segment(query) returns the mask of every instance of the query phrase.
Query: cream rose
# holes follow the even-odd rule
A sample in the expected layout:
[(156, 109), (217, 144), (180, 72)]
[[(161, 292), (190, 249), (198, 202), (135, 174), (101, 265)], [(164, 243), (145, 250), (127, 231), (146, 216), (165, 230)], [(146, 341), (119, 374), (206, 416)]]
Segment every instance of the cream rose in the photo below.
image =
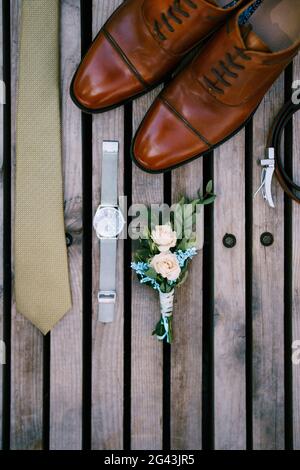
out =
[(176, 255), (169, 252), (167, 253), (161, 253), (154, 256), (150, 264), (153, 269), (164, 278), (168, 279), (170, 281), (176, 281), (179, 276), (181, 271)]
[(158, 246), (159, 251), (161, 252), (165, 252), (169, 251), (169, 249), (176, 246), (177, 238), (176, 232), (172, 230), (172, 228), (170, 224), (166, 224), (168, 225), (157, 225), (153, 231), (152, 232), (151, 236), (153, 240)]

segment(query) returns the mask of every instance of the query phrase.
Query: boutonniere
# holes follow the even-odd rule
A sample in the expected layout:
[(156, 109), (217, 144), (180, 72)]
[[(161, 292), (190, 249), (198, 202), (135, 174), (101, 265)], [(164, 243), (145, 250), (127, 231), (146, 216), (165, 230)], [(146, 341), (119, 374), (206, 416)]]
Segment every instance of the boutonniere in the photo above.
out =
[(153, 331), (158, 340), (165, 341), (172, 344), (173, 336), (173, 330), (172, 325), (175, 289), (180, 286), (187, 280), (189, 264), (198, 253), (197, 226), (197, 216), (204, 205), (212, 203), (216, 197), (212, 190), (211, 180), (206, 187), (206, 193), (203, 197), (198, 193), (198, 198), (191, 200), (184, 196), (180, 200), (172, 209), (168, 222), (159, 224), (149, 209), (147, 223), (139, 240), (139, 246), (135, 253), (131, 267), (136, 274), (141, 284), (145, 284), (158, 292), (160, 304), (161, 317)]

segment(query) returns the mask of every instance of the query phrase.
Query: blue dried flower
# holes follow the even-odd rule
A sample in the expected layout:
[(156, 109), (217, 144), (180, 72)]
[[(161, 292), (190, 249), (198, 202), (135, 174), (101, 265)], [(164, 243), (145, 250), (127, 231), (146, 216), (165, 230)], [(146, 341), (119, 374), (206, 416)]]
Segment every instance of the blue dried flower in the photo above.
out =
[(190, 248), (185, 251), (179, 250), (175, 252), (179, 265), (182, 268), (185, 264), (188, 259), (192, 259), (193, 257), (197, 255), (197, 251), (195, 247), (191, 247), (193, 248)]
[(154, 290), (160, 290), (160, 287), (156, 280), (150, 277), (145, 275), (145, 274), (148, 270), (150, 267), (148, 263), (142, 262), (132, 262), (131, 264), (131, 268), (141, 277), (140, 282), (141, 284), (150, 283)]
[(149, 282), (150, 282), (154, 290), (158, 290), (159, 292), (160, 288), (160, 287), (156, 280), (152, 279), (154, 278), (147, 277), (143, 277), (140, 281), (141, 285), (142, 284)]
[(143, 276), (145, 275), (145, 273), (149, 268), (149, 264), (144, 262), (136, 262), (138, 263), (132, 262), (131, 265), (131, 267), (138, 275)]

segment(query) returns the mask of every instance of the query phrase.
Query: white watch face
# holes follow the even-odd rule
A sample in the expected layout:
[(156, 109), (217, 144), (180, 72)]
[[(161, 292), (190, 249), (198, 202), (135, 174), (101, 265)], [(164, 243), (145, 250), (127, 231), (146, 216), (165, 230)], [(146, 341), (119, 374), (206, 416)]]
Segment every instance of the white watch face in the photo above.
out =
[(99, 207), (95, 215), (93, 224), (98, 238), (114, 238), (118, 236), (122, 232), (125, 222), (121, 211), (117, 208), (107, 206), (109, 207)]

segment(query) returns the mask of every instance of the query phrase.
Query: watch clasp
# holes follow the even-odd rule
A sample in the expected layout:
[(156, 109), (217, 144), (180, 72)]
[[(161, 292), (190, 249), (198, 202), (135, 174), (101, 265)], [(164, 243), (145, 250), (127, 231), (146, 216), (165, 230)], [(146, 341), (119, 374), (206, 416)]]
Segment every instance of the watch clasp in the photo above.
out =
[(117, 141), (103, 141), (103, 152), (108, 153), (114, 153), (118, 154), (119, 150), (119, 142)]
[(98, 303), (101, 304), (114, 304), (116, 301), (116, 292), (114, 291), (99, 291), (98, 296)]

